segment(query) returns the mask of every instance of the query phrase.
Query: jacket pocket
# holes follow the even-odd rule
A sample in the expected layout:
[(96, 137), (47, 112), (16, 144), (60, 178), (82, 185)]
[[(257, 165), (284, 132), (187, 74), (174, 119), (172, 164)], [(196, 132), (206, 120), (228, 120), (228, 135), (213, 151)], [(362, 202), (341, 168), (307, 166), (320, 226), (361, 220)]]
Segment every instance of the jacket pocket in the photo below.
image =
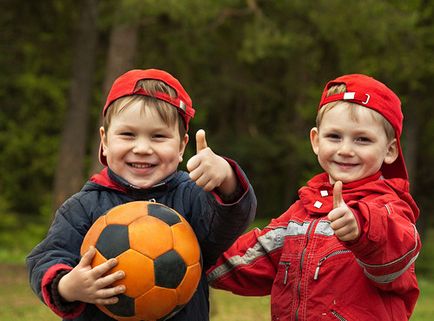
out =
[(330, 253), (323, 257), (318, 261), (317, 266), (315, 270), (313, 279), (316, 280), (318, 280), (320, 275), (320, 270), (323, 264), (327, 261), (335, 257), (351, 253), (351, 251), (346, 249), (341, 249)]
[(283, 269), (283, 274), (282, 281), (283, 285), (286, 285), (288, 281), (289, 267), (290, 269), (291, 262), (287, 260), (283, 261), (280, 261), (279, 264)]
[(275, 321), (279, 320), (284, 315), (290, 314), (293, 309), (293, 301), (290, 296), (291, 290), (293, 286), (294, 280), (293, 272), (291, 270), (293, 267), (293, 263), (288, 258), (282, 257), (278, 264), (278, 268), (271, 292), (271, 310), (272, 320)]
[(330, 310), (332, 311), (330, 312), (332, 316), (333, 316), (337, 319), (335, 320), (344, 321), (349, 321), (348, 319), (343, 316), (338, 312), (334, 310)]

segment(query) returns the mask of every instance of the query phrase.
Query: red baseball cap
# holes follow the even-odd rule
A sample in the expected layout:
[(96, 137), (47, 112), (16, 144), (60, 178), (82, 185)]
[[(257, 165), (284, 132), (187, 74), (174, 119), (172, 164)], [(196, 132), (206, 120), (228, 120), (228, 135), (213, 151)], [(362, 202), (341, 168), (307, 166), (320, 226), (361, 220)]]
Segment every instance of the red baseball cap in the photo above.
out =
[[(403, 117), (400, 100), (394, 92), (381, 82), (371, 77), (360, 74), (349, 74), (337, 78), (328, 82), (324, 89), (318, 109), (328, 103), (336, 101), (344, 101), (358, 104), (374, 110), (381, 114), (386, 119), (387, 119), (394, 129), (398, 147), (398, 158), (391, 164), (383, 164), (381, 169), (384, 177), (389, 178), (402, 178), (408, 180), (408, 175), (404, 159), (400, 142), (400, 137), (402, 132), (403, 122)], [(345, 84), (346, 88), (346, 92), (326, 97), (328, 89), (333, 85)]]
[[(108, 94), (106, 102), (103, 108), (103, 115), (104, 117), (110, 105), (116, 100), (122, 97), (133, 95), (141, 95), (151, 97), (168, 103), (175, 107), (183, 119), (187, 130), (190, 120), (195, 116), (195, 109), (193, 108), (191, 99), (179, 81), (169, 73), (158, 69), (147, 69), (143, 70), (139, 69), (135, 69), (127, 72), (122, 75), (115, 80)], [(141, 80), (145, 80), (147, 79), (158, 80), (171, 87), (176, 93), (176, 97), (172, 97), (164, 92), (149, 93), (142, 88), (137, 86), (137, 83)], [(101, 144), (99, 154), (99, 160), (103, 165), (107, 166), (107, 161), (102, 152), (102, 146)]]

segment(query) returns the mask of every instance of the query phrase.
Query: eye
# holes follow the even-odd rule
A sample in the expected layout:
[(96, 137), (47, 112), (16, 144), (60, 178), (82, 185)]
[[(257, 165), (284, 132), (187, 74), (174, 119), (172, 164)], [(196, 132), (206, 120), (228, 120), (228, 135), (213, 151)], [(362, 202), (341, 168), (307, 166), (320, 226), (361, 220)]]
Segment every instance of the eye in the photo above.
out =
[(357, 137), (355, 140), (355, 142), (363, 144), (368, 144), (372, 142), (372, 140), (368, 137), (360, 136), (362, 137)]
[(125, 138), (129, 138), (134, 137), (134, 133), (130, 131), (123, 131), (119, 133), (120, 136)]
[(341, 139), (341, 136), (339, 134), (335, 133), (328, 133), (324, 136), (329, 140), (333, 141), (337, 141)]
[(167, 138), (168, 136), (167, 134), (163, 133), (155, 133), (153, 136), (154, 139), (157, 140), (163, 140)]

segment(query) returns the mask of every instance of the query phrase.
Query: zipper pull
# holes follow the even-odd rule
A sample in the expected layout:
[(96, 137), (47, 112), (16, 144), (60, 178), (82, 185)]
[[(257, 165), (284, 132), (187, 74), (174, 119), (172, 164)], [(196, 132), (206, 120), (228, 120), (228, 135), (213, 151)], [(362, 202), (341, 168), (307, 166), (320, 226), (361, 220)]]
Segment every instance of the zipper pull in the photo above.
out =
[(325, 260), (326, 259), (328, 258), (326, 257), (322, 257), (324, 258), (320, 259), (315, 270), (314, 276), (314, 280), (317, 280), (319, 276), (320, 268), (322, 264)]
[(290, 262), (281, 262), (279, 263), (285, 265), (285, 270), (283, 284), (285, 285), (287, 284), (288, 274), (288, 270), (290, 266)]
[(314, 276), (314, 280), (317, 280), (319, 275), (320, 265), (321, 264), (318, 264), (315, 271)]

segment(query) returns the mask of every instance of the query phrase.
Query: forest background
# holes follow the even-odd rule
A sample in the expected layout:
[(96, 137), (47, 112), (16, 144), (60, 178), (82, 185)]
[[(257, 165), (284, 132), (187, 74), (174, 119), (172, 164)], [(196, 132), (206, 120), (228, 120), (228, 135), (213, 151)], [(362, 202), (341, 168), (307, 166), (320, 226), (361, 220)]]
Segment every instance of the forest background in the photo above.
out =
[[(388, 84), (401, 97), (405, 119), (402, 143), (411, 181), (411, 190), (422, 211), (418, 226), (424, 240), (428, 238), (434, 223), (434, 143), (434, 0), (362, 0), (358, 1), (326, 0), (308, 1), (300, 0), (61, 0), (22, 1), (0, 0), (0, 151), (0, 262), (22, 262), (25, 255), (45, 234), (57, 207), (68, 197), (79, 190), (88, 177), (100, 168), (97, 159), (99, 116), (109, 87), (117, 76), (132, 68), (159, 68), (169, 71), (181, 81), (192, 98), (197, 113), (190, 130), (191, 141), (185, 160), (195, 152), (194, 134), (199, 127), (206, 129), (208, 142), (215, 152), (237, 160), (249, 177), (258, 197), (258, 219), (265, 221), (282, 213), (296, 199), (298, 188), (320, 170), (308, 139), (323, 86), (329, 80), (346, 73), (366, 73)], [(418, 263), (418, 273), (432, 279), (434, 259), (423, 251)]]

